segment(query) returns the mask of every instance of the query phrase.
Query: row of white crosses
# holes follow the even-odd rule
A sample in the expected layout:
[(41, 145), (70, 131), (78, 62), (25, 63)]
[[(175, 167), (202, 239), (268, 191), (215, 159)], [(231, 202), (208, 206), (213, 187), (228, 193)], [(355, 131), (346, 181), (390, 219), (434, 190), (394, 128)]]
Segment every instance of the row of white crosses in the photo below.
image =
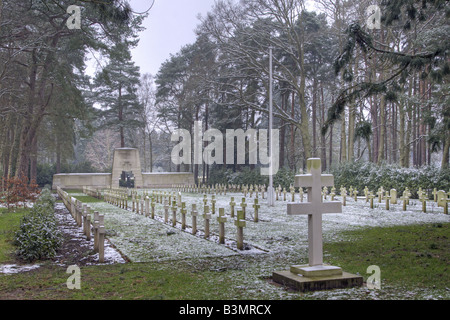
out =
[[(406, 211), (411, 197), (411, 192), (407, 186), (399, 199), (398, 194), (396, 189), (385, 190), (382, 186), (377, 189), (376, 196), (370, 191), (367, 186), (364, 189), (365, 201), (370, 203), (370, 208), (374, 209), (374, 198), (378, 198), (378, 203), (385, 202), (385, 209), (390, 210), (390, 204), (397, 204), (400, 199), (403, 205), (403, 211)], [(436, 202), (438, 206), (444, 208), (444, 213), (448, 215), (448, 203), (450, 199), (446, 196), (450, 196), (450, 192), (446, 194), (443, 190), (438, 191), (435, 187), (432, 193), (434, 197), (434, 202)], [(419, 201), (422, 203), (422, 210), (425, 214), (427, 210), (426, 204), (428, 200), (426, 191), (425, 193), (420, 187), (417, 193)], [(346, 206), (346, 202), (347, 192), (346, 188), (342, 186), (341, 189), (341, 193), (343, 205)], [(358, 191), (352, 187), (350, 187), (350, 195), (353, 195), (355, 202), (357, 201), (357, 197)], [(323, 194), (325, 199), (326, 186), (324, 187)], [(331, 194), (333, 199), (335, 194), (333, 190), (334, 186)]]
[(83, 186), (83, 193), (88, 195), (89, 196), (100, 199), (101, 197), (101, 190), (97, 188), (91, 187)]
[(72, 216), (76, 222), (78, 227), (81, 227), (86, 238), (89, 242), (91, 239), (91, 228), (94, 239), (94, 252), (99, 253), (99, 262), (104, 264), (104, 248), (105, 236), (104, 215), (100, 215), (96, 210), (94, 213), (94, 219), (91, 225), (91, 208), (86, 204), (81, 202), (73, 197), (70, 197), (68, 193), (64, 191), (59, 187), (57, 187), (57, 192), (60, 197)]
[[(177, 224), (177, 212), (180, 208), (181, 218), (181, 228), (184, 232), (187, 226), (186, 221), (186, 216), (187, 212), (186, 203), (181, 201), (181, 192), (164, 193), (157, 191), (152, 193), (151, 202), (147, 194), (138, 196), (136, 192), (131, 191), (132, 201), (132, 205), (131, 210), (136, 213), (155, 218), (155, 198), (157, 203), (164, 203), (164, 222), (169, 223), (175, 228)], [(247, 205), (244, 198), (242, 198), (241, 209), (237, 211), (235, 224), (237, 228), (237, 248), (242, 251), (244, 247), (243, 236), (243, 229), (245, 226), (245, 209)], [(127, 197), (122, 190), (104, 190), (104, 197), (105, 201), (122, 208), (128, 210)], [(215, 195), (212, 195), (211, 202), (212, 211), (210, 211), (210, 206), (207, 205), (207, 196), (205, 193), (204, 198), (204, 214), (202, 215), (204, 222), (204, 238), (210, 238), (210, 225), (211, 215), (216, 213), (215, 203), (216, 203)], [(219, 243), (223, 244), (225, 241), (225, 223), (227, 219), (224, 208), (219, 208), (219, 215), (217, 218), (219, 225)], [(192, 234), (198, 234), (197, 221), (198, 213), (196, 204), (192, 204), (191, 216), (192, 218)], [(255, 209), (254, 221), (258, 221), (258, 209), (260, 207), (256, 198), (253, 206)], [(232, 205), (231, 217), (234, 218), (234, 205)], [(169, 210), (172, 210), (172, 217), (169, 222)], [(150, 205), (151, 207), (151, 216), (150, 213)], [(234, 198), (232, 197), (231, 204)]]
[[(238, 185), (234, 184), (230, 185), (221, 184), (217, 184), (212, 186), (200, 185), (172, 185), (172, 189), (178, 191), (196, 193), (226, 195), (227, 191), (232, 193), (235, 192), (240, 192), (246, 197), (254, 198), (258, 199), (261, 195), (261, 199), (265, 199), (267, 194), (267, 187), (265, 184), (261, 185), (255, 184)], [(277, 188), (274, 188), (275, 192), (275, 200), (280, 201), (287, 201), (291, 198), (294, 202), (296, 191), (295, 193), (295, 188), (291, 185), (288, 192), (286, 188), (282, 188), (280, 184)], [(299, 188), (300, 201), (303, 201), (304, 192), (303, 188)]]

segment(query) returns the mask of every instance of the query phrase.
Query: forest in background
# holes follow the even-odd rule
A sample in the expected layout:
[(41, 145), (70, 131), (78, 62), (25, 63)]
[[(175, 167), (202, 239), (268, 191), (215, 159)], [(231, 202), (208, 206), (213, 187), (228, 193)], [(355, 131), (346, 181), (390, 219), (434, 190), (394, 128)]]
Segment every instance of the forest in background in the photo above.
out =
[[(117, 147), (138, 147), (141, 152), (143, 171), (193, 171), (200, 182), (212, 182), (220, 175), (252, 172), (254, 165), (223, 164), (219, 165), (174, 165), (170, 158), (173, 145), (170, 134), (181, 127), (192, 132), (195, 121), (202, 121), (204, 131), (213, 128), (224, 132), (228, 129), (263, 129), (268, 127), (269, 49), (273, 47), (274, 127), (280, 130), (280, 168), (288, 176), (303, 170), (307, 157), (320, 157), (326, 170), (351, 162), (369, 162), (380, 165), (391, 164), (400, 167), (435, 166), (448, 169), (450, 140), (449, 62), (450, 6), (446, 0), (403, 0), (393, 1), (315, 0), (312, 7), (302, 0), (262, 0), (216, 1), (208, 15), (200, 18), (195, 42), (184, 47), (165, 61), (156, 75), (142, 74), (132, 60), (130, 50), (138, 44), (140, 32), (163, 32), (159, 30), (143, 30), (142, 23), (147, 14), (135, 14), (126, 1), (111, 1), (2, 0), (0, 7), (0, 173), (5, 177), (25, 175), (40, 182), (49, 180), (55, 172), (107, 172), (111, 169), (113, 149)], [(74, 3), (81, 7), (81, 30), (68, 29), (66, 23), (70, 16), (66, 11), (68, 5)], [(381, 9), (381, 25), (373, 29), (374, 15), (367, 9), (374, 3)], [(90, 77), (86, 71), (89, 56), (97, 62), (96, 74)]]

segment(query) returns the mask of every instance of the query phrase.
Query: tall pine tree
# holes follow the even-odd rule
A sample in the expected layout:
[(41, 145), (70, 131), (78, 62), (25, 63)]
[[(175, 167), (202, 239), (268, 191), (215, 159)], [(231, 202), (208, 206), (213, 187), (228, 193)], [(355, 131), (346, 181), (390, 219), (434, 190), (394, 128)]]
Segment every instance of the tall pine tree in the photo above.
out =
[(121, 147), (125, 147), (126, 143), (125, 130), (142, 127), (143, 124), (139, 116), (142, 111), (142, 106), (139, 102), (137, 95), (137, 90), (140, 79), (139, 67), (135, 65), (132, 59), (129, 46), (126, 42), (116, 43), (116, 44), (109, 52), (109, 63), (96, 76), (95, 81), (97, 96), (97, 101), (101, 106), (99, 113), (101, 121), (101, 127), (111, 129), (120, 133), (120, 143)]

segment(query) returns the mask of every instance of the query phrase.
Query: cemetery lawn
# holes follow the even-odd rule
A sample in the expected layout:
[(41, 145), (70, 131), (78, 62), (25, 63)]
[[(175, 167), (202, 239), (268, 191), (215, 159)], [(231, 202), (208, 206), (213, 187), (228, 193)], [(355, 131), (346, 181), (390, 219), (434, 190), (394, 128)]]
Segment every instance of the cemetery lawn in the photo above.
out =
[(265, 299), (269, 300), (290, 299), (450, 299), (450, 278), (448, 270), (450, 259), (449, 235), (450, 223), (429, 223), (403, 226), (366, 228), (342, 232), (343, 240), (324, 243), (325, 261), (338, 265), (348, 272), (360, 273), (367, 280), (366, 268), (370, 265), (378, 265), (381, 270), (381, 290), (369, 290), (365, 287), (359, 288), (308, 293), (297, 293), (274, 284), (270, 280), (271, 272), (291, 263), (291, 257), (269, 255), (236, 255), (224, 257), (199, 258), (154, 262), (81, 266), (81, 290), (67, 290), (66, 282), (69, 276), (65, 268), (45, 261), (38, 269), (23, 273), (8, 275), (0, 275), (0, 299), (117, 299), (136, 300), (147, 299), (186, 300)]
[(352, 238), (352, 241), (342, 241), (324, 244), (324, 249), (330, 253), (330, 263), (339, 265), (345, 270), (356, 273), (370, 265), (376, 265), (380, 267), (381, 273), (381, 285), (390, 285), (403, 286), (407, 288), (432, 288), (450, 291), (450, 223), (433, 223), (428, 224), (388, 227), (378, 227), (355, 231), (342, 231), (346, 238)]
[(14, 260), (13, 253), (16, 247), (13, 245), (14, 235), (20, 225), (22, 217), (28, 212), (28, 209), (21, 208), (15, 209), (17, 210), (12, 209), (9, 213), (6, 208), (0, 208), (0, 264), (10, 262)]

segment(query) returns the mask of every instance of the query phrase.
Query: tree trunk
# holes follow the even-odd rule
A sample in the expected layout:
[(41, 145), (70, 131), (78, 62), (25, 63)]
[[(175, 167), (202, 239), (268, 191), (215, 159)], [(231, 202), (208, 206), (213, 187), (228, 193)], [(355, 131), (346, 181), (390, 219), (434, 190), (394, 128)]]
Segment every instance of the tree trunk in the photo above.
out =
[(38, 143), (37, 135), (35, 135), (33, 140), (32, 142), (30, 158), (30, 177), (29, 181), (32, 182), (33, 180), (36, 184), (37, 178), (37, 163)]
[[(290, 150), (290, 156), (291, 170), (296, 171), (295, 156), (295, 127), (294, 125), (290, 125), (291, 129), (290, 144), (291, 145)], [(295, 107), (295, 92), (292, 92), (291, 111), (291, 117), (294, 118), (295, 114), (294, 105)]]
[(385, 152), (384, 154), (385, 148), (385, 138), (386, 128), (385, 124), (386, 116), (386, 106), (385, 97), (383, 94), (380, 99), (380, 134), (379, 138), (378, 155), (377, 163), (379, 164), (383, 161), (385, 157)]
[(122, 96), (122, 88), (123, 87), (119, 86), (118, 106), (118, 118), (119, 122), (120, 140), (121, 148), (125, 148), (124, 134), (123, 119), (124, 121), (123, 115)]
[(313, 145), (312, 156), (317, 158), (317, 142), (316, 133), (317, 113), (317, 81), (315, 77), (313, 80), (312, 106), (312, 125)]
[(405, 167), (406, 167), (406, 157), (407, 157), (405, 145), (405, 137), (407, 133), (405, 131), (405, 124), (406, 126), (405, 117), (405, 107), (403, 103), (400, 103), (398, 107), (399, 115), (399, 158), (400, 166)]
[(449, 167), (449, 161), (450, 143), (450, 134), (447, 132), (444, 143), (444, 145), (442, 157), (441, 169), (448, 169)]
[(151, 137), (152, 133), (153, 132), (149, 132), (149, 172), (153, 172), (153, 150), (152, 135)]
[[(326, 153), (327, 155), (326, 144), (326, 136), (324, 135), (320, 135), (321, 139), (321, 155), (322, 167), (324, 171), (327, 170), (327, 158)], [(320, 105), (321, 107), (321, 125), (322, 127), (325, 122), (325, 108), (324, 95), (323, 84), (321, 83), (320, 93), (321, 101)]]
[(344, 110), (342, 115), (341, 126), (341, 139), (340, 158), (340, 162), (346, 162), (347, 160), (347, 156), (346, 133), (346, 129), (345, 110)]

